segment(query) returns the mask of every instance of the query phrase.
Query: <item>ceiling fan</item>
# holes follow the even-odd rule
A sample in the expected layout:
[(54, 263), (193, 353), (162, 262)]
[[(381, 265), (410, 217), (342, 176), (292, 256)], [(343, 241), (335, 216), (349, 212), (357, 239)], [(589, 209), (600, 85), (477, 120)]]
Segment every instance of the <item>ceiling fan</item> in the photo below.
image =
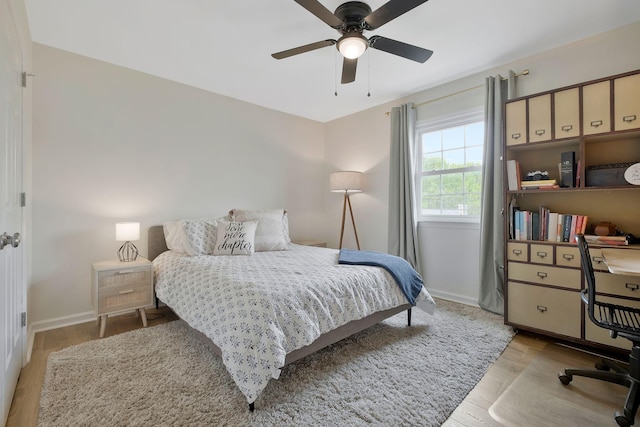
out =
[(369, 47), (380, 50), (418, 62), (423, 63), (430, 58), (433, 53), (431, 50), (426, 49), (377, 35), (368, 38), (363, 35), (364, 31), (374, 30), (429, 0), (390, 0), (372, 13), (371, 8), (365, 3), (357, 1), (350, 1), (340, 5), (333, 14), (317, 0), (294, 0), (299, 4), (328, 25), (339, 31), (343, 35), (337, 40), (329, 39), (301, 46), (272, 54), (275, 59), (282, 59), (328, 46), (337, 45), (337, 48), (344, 57), (341, 82), (343, 84), (353, 82), (356, 74), (357, 60), (365, 51)]

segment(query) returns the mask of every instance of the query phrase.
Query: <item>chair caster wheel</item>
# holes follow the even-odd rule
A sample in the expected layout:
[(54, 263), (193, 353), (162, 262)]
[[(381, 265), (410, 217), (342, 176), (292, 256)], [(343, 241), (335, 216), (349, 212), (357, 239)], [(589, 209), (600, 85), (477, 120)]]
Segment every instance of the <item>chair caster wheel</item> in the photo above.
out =
[(633, 420), (629, 420), (624, 414), (620, 412), (617, 412), (613, 415), (615, 415), (615, 420), (619, 426), (624, 427), (629, 427), (633, 424)]
[(610, 371), (611, 369), (609, 366), (600, 361), (599, 361), (595, 363), (595, 367), (597, 370), (604, 371)]
[(560, 380), (563, 385), (568, 385), (572, 380), (572, 376), (565, 374), (567, 373), (561, 372), (558, 375), (559, 380)]

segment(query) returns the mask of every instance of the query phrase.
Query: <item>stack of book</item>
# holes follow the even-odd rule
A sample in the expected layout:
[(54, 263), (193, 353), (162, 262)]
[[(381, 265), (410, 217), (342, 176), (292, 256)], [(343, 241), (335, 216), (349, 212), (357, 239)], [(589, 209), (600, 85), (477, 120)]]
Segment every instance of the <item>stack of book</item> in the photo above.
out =
[(628, 241), (626, 236), (610, 236), (588, 235), (584, 235), (585, 239), (588, 244), (602, 245), (624, 246), (628, 245)]
[(548, 179), (546, 180), (524, 180), (520, 182), (521, 189), (525, 190), (530, 189), (549, 189), (560, 188), (555, 179)]

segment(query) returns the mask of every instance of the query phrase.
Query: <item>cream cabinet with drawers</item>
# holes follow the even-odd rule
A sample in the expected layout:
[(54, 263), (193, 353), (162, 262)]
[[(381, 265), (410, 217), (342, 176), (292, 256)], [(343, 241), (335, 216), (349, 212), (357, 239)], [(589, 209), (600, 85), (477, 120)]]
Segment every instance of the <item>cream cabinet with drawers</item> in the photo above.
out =
[[(534, 235), (533, 230), (547, 230), (549, 224), (541, 221), (527, 223), (526, 233), (522, 233), (522, 220), (514, 221), (513, 206), (528, 213), (525, 218), (545, 218), (547, 212), (588, 218), (585, 234), (594, 234), (594, 225), (605, 220), (616, 224), (618, 230), (640, 237), (640, 186), (624, 182), (589, 180), (593, 171), (607, 171), (606, 167), (619, 167), (640, 162), (640, 70), (629, 72), (510, 100), (504, 104), (504, 213), (509, 212), (504, 223), (505, 245), (505, 323), (514, 327), (585, 345), (610, 349), (630, 349), (628, 340), (610, 339), (608, 331), (594, 325), (587, 316), (580, 294), (586, 285), (583, 275), (579, 250), (572, 242), (549, 241), (549, 236)], [(599, 246), (591, 245), (590, 250), (599, 296), (622, 304), (640, 307), (640, 278), (609, 274)], [(524, 190), (509, 190), (506, 164), (510, 161), (518, 161), (523, 179), (532, 171), (549, 171), (549, 178), (561, 182), (558, 164), (564, 152), (574, 152), (576, 162), (574, 171), (579, 181), (574, 187)], [(523, 234), (532, 240), (521, 240)]]
[(108, 316), (136, 310), (139, 314), (144, 327), (148, 326), (145, 308), (153, 305), (153, 288), (152, 265), (150, 261), (139, 257), (136, 261), (122, 262), (118, 260), (112, 260), (92, 263), (92, 302), (94, 310), (100, 324), (100, 337), (104, 336)]

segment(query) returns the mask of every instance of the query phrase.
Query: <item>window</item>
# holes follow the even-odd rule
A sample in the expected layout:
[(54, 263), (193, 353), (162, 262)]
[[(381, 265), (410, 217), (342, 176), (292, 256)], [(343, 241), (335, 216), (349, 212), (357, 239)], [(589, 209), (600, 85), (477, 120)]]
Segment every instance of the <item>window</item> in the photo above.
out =
[(441, 119), (418, 122), (416, 138), (416, 193), (419, 217), (423, 220), (433, 218), (457, 217), (480, 218), (482, 169), (484, 138), (484, 126), (483, 111), (480, 110)]

